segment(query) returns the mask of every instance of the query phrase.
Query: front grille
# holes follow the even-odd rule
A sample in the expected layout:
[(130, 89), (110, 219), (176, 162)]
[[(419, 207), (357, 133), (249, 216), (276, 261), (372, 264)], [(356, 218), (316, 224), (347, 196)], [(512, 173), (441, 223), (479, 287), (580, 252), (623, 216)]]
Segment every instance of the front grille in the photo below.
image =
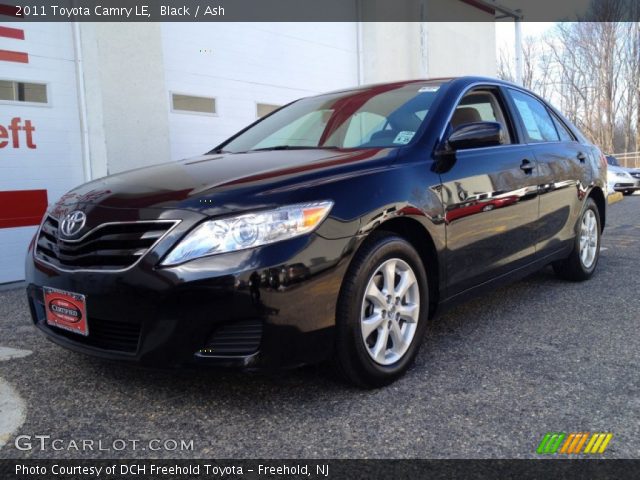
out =
[(101, 319), (93, 317), (88, 317), (88, 324), (89, 332), (88, 336), (84, 336), (50, 325), (47, 326), (58, 335), (65, 337), (77, 343), (101, 349), (129, 353), (136, 353), (140, 337), (141, 325), (136, 323), (125, 323)]
[(261, 321), (256, 319), (239, 321), (219, 326), (209, 338), (204, 348), (197, 353), (203, 356), (246, 356), (255, 353), (259, 348), (262, 336), (263, 325)]
[(170, 221), (130, 222), (108, 223), (96, 227), (78, 241), (72, 241), (59, 238), (58, 231), (58, 221), (51, 217), (47, 217), (41, 226), (36, 246), (36, 256), (56, 266), (72, 269), (123, 269), (131, 266), (139, 260), (176, 222)]

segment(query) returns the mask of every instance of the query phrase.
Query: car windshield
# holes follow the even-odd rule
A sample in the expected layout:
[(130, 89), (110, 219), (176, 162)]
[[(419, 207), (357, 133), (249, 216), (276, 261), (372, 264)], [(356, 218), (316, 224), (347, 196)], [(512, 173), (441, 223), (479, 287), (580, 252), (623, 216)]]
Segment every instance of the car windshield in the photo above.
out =
[(608, 156), (607, 158), (608, 162), (609, 165), (614, 166), (620, 166), (616, 158), (612, 156)]
[(214, 150), (234, 153), (261, 150), (320, 148), (349, 148), (400, 147), (410, 143), (424, 120), (440, 87), (440, 83), (421, 83), (380, 85), (354, 91), (333, 93), (299, 100), (277, 111), (228, 142), (222, 144)]

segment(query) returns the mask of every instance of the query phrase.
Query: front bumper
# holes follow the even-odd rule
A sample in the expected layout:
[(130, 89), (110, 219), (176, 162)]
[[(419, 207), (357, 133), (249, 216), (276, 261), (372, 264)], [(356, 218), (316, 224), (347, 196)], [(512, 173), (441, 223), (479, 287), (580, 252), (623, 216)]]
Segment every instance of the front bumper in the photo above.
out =
[(640, 180), (631, 180), (627, 181), (616, 181), (613, 186), (613, 189), (618, 192), (636, 191), (640, 190)]
[[(53, 341), (72, 350), (110, 359), (135, 361), (154, 366), (176, 366), (191, 364), (261, 368), (286, 367), (319, 362), (331, 356), (335, 321), (335, 307), (342, 279), (356, 243), (355, 238), (331, 240), (313, 234), (260, 248), (198, 259), (174, 267), (156, 267), (159, 256), (152, 251), (130, 270), (116, 273), (88, 271), (64, 272), (35, 258), (31, 248), (26, 261), (27, 292), (33, 323)], [(85, 337), (46, 324), (43, 294), (44, 286), (86, 295), (89, 335)]]

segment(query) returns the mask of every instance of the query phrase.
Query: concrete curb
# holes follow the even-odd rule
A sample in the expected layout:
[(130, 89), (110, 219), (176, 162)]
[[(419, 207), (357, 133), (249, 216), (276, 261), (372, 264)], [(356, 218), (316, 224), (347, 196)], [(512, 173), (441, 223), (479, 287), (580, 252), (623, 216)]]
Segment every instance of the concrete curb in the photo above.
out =
[[(26, 406), (19, 394), (7, 381), (0, 377), (0, 450), (10, 440), (13, 433), (24, 423), (26, 416)], [(6, 347), (0, 347), (0, 361), (6, 361), (27, 356), (33, 353), (29, 350), (22, 350)]]
[(608, 197), (608, 204), (610, 205), (618, 202), (622, 200), (623, 200), (623, 194), (620, 192), (614, 192), (616, 193), (609, 194)]
[(25, 403), (15, 389), (7, 382), (0, 377), (0, 450), (10, 440), (13, 433), (24, 423), (26, 415), (25, 416), (26, 408)]
[(18, 282), (0, 283), (0, 292), (11, 290), (19, 289), (22, 288), (26, 288), (26, 282), (24, 281), (16, 281)]

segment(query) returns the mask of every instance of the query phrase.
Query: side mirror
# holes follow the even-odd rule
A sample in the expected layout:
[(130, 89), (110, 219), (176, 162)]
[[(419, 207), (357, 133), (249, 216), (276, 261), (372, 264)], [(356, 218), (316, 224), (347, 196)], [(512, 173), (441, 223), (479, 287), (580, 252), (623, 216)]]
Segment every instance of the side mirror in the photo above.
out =
[(485, 121), (465, 124), (458, 126), (449, 136), (445, 144), (444, 152), (451, 152), (464, 149), (485, 147), (501, 145), (505, 143), (505, 133), (501, 123)]

